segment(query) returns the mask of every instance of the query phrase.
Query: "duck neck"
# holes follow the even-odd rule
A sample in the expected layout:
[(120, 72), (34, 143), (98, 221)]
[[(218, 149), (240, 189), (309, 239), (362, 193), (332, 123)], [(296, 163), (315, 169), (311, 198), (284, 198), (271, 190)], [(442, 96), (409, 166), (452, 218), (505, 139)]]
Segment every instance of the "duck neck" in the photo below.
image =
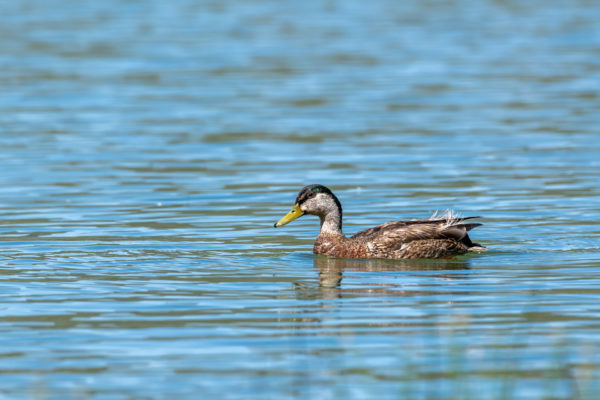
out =
[(324, 215), (320, 216), (321, 225), (320, 234), (335, 235), (343, 235), (342, 228), (342, 213), (341, 208), (338, 207), (337, 209), (328, 213)]

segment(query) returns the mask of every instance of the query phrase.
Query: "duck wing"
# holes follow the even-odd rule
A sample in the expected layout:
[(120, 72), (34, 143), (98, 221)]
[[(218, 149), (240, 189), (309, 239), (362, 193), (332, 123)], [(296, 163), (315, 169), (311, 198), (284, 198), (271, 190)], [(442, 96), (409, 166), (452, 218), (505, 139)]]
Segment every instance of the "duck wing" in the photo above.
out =
[(467, 232), (482, 224), (476, 223), (462, 223), (462, 221), (479, 217), (465, 217), (461, 218), (426, 220), (396, 221), (388, 222), (373, 228), (367, 229), (359, 232), (352, 237), (354, 240), (372, 243), (374, 246), (389, 249), (399, 248), (404, 244), (417, 240), (442, 239), (452, 239), (463, 243), (468, 246), (472, 245)]
[[(389, 231), (403, 230), (406, 229), (409, 231), (419, 232), (419, 230), (428, 231), (433, 226), (443, 226), (450, 227), (459, 225), (462, 221), (470, 219), (481, 218), (478, 216), (468, 217), (452, 218), (411, 220), (393, 221), (382, 224), (378, 226), (361, 231), (352, 236), (352, 238), (363, 239), (372, 238), (383, 234)], [(472, 226), (467, 231), (482, 224), (464, 224)]]

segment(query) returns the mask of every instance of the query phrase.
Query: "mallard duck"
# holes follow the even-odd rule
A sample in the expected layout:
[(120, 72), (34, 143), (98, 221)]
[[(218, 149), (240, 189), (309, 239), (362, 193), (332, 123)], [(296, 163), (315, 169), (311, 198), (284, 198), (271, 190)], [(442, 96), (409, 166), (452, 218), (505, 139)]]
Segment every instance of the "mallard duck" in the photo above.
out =
[(467, 232), (482, 224), (476, 223), (463, 223), (463, 221), (477, 217), (454, 217), (451, 212), (443, 217), (437, 217), (437, 213), (428, 219), (388, 222), (373, 228), (363, 230), (350, 237), (346, 237), (342, 231), (342, 207), (340, 202), (330, 189), (322, 185), (314, 184), (305, 187), (300, 191), (292, 209), (273, 226), (277, 228), (287, 224), (305, 214), (319, 216), (321, 224), (320, 232), (314, 244), (313, 253), (335, 257), (354, 258), (376, 258), (399, 259), (438, 258), (488, 250), (481, 245), (471, 242)]

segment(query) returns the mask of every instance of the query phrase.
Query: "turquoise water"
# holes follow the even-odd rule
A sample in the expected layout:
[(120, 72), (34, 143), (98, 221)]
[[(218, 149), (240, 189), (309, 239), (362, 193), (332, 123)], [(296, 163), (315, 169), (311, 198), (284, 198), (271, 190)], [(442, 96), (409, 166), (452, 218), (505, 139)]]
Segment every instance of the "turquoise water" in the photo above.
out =
[[(144, 1), (37, 1), (4, 2), (0, 8), (0, 241), (0, 398), (58, 399), (211, 398), (418, 399), (593, 399), (600, 390), (600, 228), (600, 5), (590, 1), (442, 1), (438, 2), (354, 1)], [(349, 234), (390, 220), (425, 217), (450, 207), (464, 215), (481, 215), (484, 225), (472, 231), (472, 239), (489, 247), (488, 253), (438, 261), (331, 260), (311, 254), (319, 220), (307, 216), (277, 231), (271, 225), (289, 210), (300, 187), (318, 182), (332, 188), (344, 205), (344, 230)]]

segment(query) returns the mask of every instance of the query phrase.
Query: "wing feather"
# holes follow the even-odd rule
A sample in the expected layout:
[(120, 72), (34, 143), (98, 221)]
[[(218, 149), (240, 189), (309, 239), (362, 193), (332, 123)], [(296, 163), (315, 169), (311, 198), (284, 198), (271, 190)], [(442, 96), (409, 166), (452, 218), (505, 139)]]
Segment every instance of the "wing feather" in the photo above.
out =
[(452, 239), (458, 242), (470, 243), (467, 232), (482, 224), (476, 223), (463, 224), (459, 222), (478, 217), (466, 217), (462, 218), (425, 220), (401, 221), (394, 221), (385, 223), (376, 227), (364, 230), (355, 234), (352, 238), (362, 241), (368, 241), (374, 248), (390, 250), (398, 249), (410, 242), (420, 240), (443, 239)]

